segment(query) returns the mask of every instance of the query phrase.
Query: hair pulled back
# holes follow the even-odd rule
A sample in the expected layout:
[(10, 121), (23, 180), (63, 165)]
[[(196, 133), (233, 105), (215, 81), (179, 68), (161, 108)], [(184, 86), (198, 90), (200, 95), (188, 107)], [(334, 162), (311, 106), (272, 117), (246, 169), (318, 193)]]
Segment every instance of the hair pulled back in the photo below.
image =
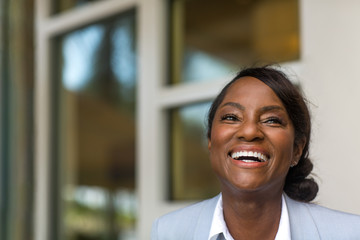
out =
[(247, 68), (240, 71), (220, 92), (211, 105), (208, 115), (207, 137), (210, 139), (213, 120), (216, 112), (219, 106), (222, 102), (226, 94), (229, 87), (240, 78), (245, 76), (257, 78), (271, 88), (282, 102), (293, 124), (295, 132), (295, 145), (305, 141), (305, 143), (301, 157), (297, 165), (290, 168), (286, 177), (284, 190), (287, 195), (293, 199), (305, 202), (310, 202), (316, 197), (318, 190), (318, 186), (314, 179), (309, 177), (309, 175), (314, 167), (309, 157), (309, 146), (311, 130), (311, 122), (308, 108), (302, 95), (294, 85), (290, 81), (286, 75), (281, 71), (268, 66), (263, 67)]

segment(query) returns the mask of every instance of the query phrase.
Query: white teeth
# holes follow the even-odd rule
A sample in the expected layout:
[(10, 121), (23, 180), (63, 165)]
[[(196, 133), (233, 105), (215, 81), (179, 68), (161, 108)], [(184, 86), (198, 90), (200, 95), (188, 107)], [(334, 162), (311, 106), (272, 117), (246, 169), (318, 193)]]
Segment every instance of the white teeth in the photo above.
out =
[[(255, 157), (261, 160), (262, 161), (268, 161), (268, 158), (263, 154), (258, 152), (248, 151), (250, 152), (245, 151), (242, 151), (238, 152), (233, 152), (231, 155), (231, 157), (235, 159), (241, 157)], [(256, 161), (250, 160), (242, 160), (245, 162), (254, 162)]]
[(248, 163), (249, 162), (258, 162), (253, 160), (247, 160), (245, 159), (241, 161), (246, 162)]

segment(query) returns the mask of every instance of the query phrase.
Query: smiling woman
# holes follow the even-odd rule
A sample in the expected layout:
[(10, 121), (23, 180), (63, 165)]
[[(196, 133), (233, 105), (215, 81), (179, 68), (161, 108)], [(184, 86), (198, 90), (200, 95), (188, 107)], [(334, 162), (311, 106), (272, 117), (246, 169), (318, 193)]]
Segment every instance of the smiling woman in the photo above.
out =
[(317, 196), (318, 186), (309, 175), (314, 167), (308, 156), (311, 126), (309, 111), (302, 96), (296, 88), (281, 71), (268, 67), (243, 69), (235, 78), (224, 87), (211, 106), (208, 117), (208, 146), (212, 168), (220, 181), (221, 193), (216, 197), (166, 215), (158, 219), (153, 226), (152, 239), (225, 239), (229, 240), (236, 239), (354, 239), (360, 236), (360, 216), (335, 211), (309, 203)]

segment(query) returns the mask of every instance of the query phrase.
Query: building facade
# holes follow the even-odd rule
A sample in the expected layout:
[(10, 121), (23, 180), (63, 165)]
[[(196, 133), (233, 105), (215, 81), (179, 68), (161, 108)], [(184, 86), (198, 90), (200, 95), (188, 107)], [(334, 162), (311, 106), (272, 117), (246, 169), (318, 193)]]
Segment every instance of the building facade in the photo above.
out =
[(2, 0), (1, 5), (1, 31), (0, 152), (1, 158), (0, 239), (149, 239), (151, 225), (155, 217), (218, 193), (219, 187), (207, 161), (205, 125), (206, 112), (212, 99), (240, 68), (255, 63), (279, 63), (305, 93), (312, 111), (313, 127), (311, 154), (315, 167), (313, 171), (321, 189), (315, 202), (335, 209), (360, 214), (360, 194), (353, 185), (359, 178), (357, 173), (360, 163), (355, 151), (360, 145), (360, 128), (357, 122), (360, 112), (358, 107), (360, 83), (357, 74), (357, 56), (360, 52), (360, 33), (356, 32), (356, 23), (360, 21), (360, 2), (353, 0), (312, 1), (308, 0), (210, 1), (158, 0), (49, 1), (45, 0), (28, 1), (27, 6), (17, 1)]

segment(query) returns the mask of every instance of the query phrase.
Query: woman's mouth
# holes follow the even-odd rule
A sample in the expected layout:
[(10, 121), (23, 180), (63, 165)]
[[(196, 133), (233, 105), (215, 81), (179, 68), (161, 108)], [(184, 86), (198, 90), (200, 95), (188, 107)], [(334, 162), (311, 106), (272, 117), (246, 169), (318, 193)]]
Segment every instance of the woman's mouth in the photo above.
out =
[(254, 151), (237, 151), (235, 152), (229, 153), (230, 157), (236, 160), (248, 163), (255, 162), (264, 162), (268, 161), (269, 157), (262, 153)]

